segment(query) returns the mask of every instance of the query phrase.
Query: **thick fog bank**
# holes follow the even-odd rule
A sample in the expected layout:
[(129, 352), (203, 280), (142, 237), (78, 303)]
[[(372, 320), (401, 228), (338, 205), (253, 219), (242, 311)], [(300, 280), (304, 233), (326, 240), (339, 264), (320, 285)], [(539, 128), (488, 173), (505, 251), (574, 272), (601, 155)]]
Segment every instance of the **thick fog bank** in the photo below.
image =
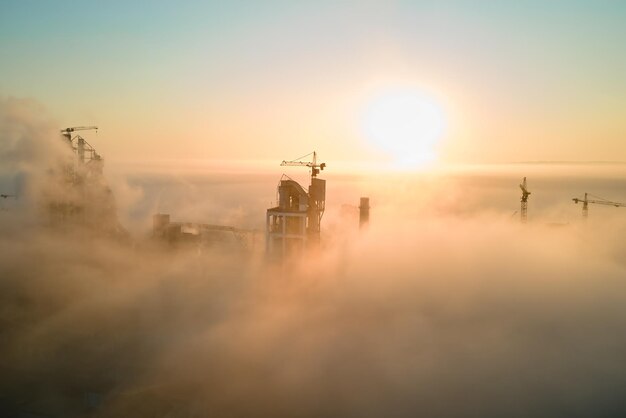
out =
[[(460, 416), (623, 416), (626, 412), (623, 393), (626, 388), (626, 218), (617, 207), (592, 208), (588, 223), (580, 222), (580, 209), (569, 201), (537, 208), (525, 226), (511, 212), (519, 207), (517, 184), (495, 173), (479, 178), (470, 173), (466, 177), (408, 178), (395, 182), (345, 178), (329, 184), (329, 198), (334, 202), (323, 222), (323, 247), (301, 259), (267, 263), (259, 248), (251, 252), (222, 247), (173, 246), (148, 239), (146, 228), (129, 240), (79, 225), (63, 229), (37, 221), (41, 212), (13, 209), (0, 212), (0, 416), (138, 416), (169, 417), (232, 416), (437, 417)], [(39, 187), (50, 179), (48, 154), (21, 151), (29, 141), (46, 141), (55, 137), (30, 127), (39, 114), (31, 109), (23, 117), (14, 109), (29, 109), (27, 102), (2, 103), (1, 157), (4, 162), (3, 175), (19, 171), (29, 173), (29, 199), (19, 205), (38, 207)], [(232, 192), (217, 203), (199, 200), (197, 182), (189, 185), (194, 197), (182, 215), (255, 223), (248, 206), (237, 212), (222, 211), (224, 202), (251, 202), (263, 209), (258, 182), (245, 193)], [(119, 176), (118, 188), (130, 194), (118, 200), (124, 219), (146, 222), (156, 201), (145, 182), (127, 183)], [(370, 226), (359, 232), (353, 207), (340, 212), (340, 203), (352, 203), (365, 192), (371, 193), (373, 206)], [(577, 209), (569, 223), (547, 226), (546, 221), (570, 209)], [(558, 183), (531, 183), (536, 201)], [(227, 179), (216, 188), (228, 193)], [(176, 199), (170, 199), (171, 211), (177, 211)], [(621, 174), (614, 176), (615, 184), (623, 184)]]

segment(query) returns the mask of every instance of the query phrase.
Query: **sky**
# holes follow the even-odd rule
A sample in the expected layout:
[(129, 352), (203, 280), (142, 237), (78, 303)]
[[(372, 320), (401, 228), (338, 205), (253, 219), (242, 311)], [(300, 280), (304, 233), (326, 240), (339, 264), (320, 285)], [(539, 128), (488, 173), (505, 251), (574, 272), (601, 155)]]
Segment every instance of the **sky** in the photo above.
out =
[[(588, 220), (572, 198), (588, 194), (625, 203), (626, 164), (508, 164), (538, 161), (624, 161), (626, 45), (626, 3), (618, 2), (309, 2), (225, 2), (221, 3), (0, 1), (0, 192), (8, 195), (0, 203), (0, 415), (83, 416), (196, 416), (207, 411), (217, 416), (442, 417), (552, 417), (625, 416), (626, 224), (624, 208), (590, 204)], [(327, 164), (327, 199), (319, 249), (277, 265), (265, 261), (265, 209), (275, 207), (279, 162), (316, 149)], [(198, 222), (246, 229), (248, 241), (209, 239), (197, 245), (155, 241), (151, 228), (154, 213), (169, 213), (174, 222)], [(59, 137), (58, 128), (93, 124), (101, 130), (83, 134), (106, 159), (103, 178), (92, 163), (71, 165), (73, 153)], [(377, 170), (385, 163), (414, 168), (435, 161), (459, 165), (412, 173)], [(520, 222), (520, 181), (528, 175), (528, 223)], [(361, 196), (370, 197), (371, 215), (368, 226), (359, 230), (358, 205)], [(250, 167), (251, 160), (274, 163), (272, 171), (229, 172), (225, 167)], [(367, 173), (340, 173), (342, 165), (374, 161)], [(300, 167), (284, 168), (299, 181), (308, 177)]]
[[(88, 138), (109, 161), (208, 160), (267, 160), (279, 162), (316, 150), (328, 161), (391, 161), (400, 159), (368, 135), (368, 110), (390, 91), (416, 93), (441, 110), (445, 122), (430, 151), (436, 161), (454, 163), (498, 163), (536, 161), (626, 161), (626, 121), (621, 114), (626, 104), (626, 25), (626, 4), (619, 1), (486, 2), (474, 1), (356, 1), (172, 2), (20, 1), (0, 0), (0, 96), (35, 99), (45, 106), (60, 126), (99, 125), (99, 133)], [(423, 152), (419, 146), (401, 151)]]

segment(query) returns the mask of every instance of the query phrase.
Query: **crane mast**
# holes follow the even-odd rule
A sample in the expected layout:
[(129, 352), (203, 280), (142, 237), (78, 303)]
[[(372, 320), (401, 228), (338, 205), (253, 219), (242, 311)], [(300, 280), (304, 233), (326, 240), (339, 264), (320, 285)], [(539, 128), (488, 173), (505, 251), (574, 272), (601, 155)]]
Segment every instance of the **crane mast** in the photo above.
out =
[(528, 191), (527, 186), (527, 181), (525, 176), (522, 183), (518, 186), (520, 187), (522, 191), (521, 204), (521, 208), (520, 212), (521, 220), (522, 224), (527, 222), (527, 205), (528, 197), (531, 193)]

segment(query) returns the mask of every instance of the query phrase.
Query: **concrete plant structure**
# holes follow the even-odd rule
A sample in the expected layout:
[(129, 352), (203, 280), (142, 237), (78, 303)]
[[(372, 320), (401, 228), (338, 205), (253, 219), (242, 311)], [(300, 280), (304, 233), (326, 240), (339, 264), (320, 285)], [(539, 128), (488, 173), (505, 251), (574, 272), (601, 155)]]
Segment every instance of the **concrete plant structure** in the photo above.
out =
[(282, 161), (281, 166), (303, 166), (311, 168), (311, 183), (307, 191), (298, 183), (284, 174), (278, 186), (278, 206), (268, 209), (266, 213), (266, 248), (269, 255), (280, 258), (303, 253), (305, 249), (317, 245), (320, 239), (321, 221), (325, 208), (326, 181), (316, 177), (325, 167), (325, 163), (317, 164), (316, 152), (312, 152), (313, 158), (311, 162), (297, 161), (308, 156), (292, 161)]

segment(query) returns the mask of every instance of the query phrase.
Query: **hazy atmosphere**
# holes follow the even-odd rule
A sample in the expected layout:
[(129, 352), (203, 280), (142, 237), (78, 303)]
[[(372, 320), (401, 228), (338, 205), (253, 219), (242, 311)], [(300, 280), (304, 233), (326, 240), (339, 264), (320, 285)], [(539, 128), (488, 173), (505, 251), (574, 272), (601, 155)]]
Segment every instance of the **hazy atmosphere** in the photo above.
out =
[(619, 2), (355, 2), (127, 3), (0, 1), (0, 417), (416, 417), (621, 417), (626, 409), (626, 191), (626, 121), (621, 114), (626, 104), (625, 7)]
[(129, 2), (2, 0), (0, 8), (0, 95), (36, 98), (49, 107), (61, 127), (89, 124), (99, 125), (102, 138), (99, 150), (111, 160), (164, 159), (268, 159), (273, 161), (300, 156), (314, 146), (329, 160), (388, 161), (390, 157), (365, 135), (367, 111), (379, 97), (394, 91), (417, 91), (445, 112), (445, 131), (436, 147), (440, 160), (463, 163), (537, 161), (624, 161), (626, 122), (622, 115), (626, 97), (626, 56), (622, 51), (626, 38), (626, 4), (619, 1), (496, 1), (318, 1), (314, 2), (256, 1), (214, 2)]

